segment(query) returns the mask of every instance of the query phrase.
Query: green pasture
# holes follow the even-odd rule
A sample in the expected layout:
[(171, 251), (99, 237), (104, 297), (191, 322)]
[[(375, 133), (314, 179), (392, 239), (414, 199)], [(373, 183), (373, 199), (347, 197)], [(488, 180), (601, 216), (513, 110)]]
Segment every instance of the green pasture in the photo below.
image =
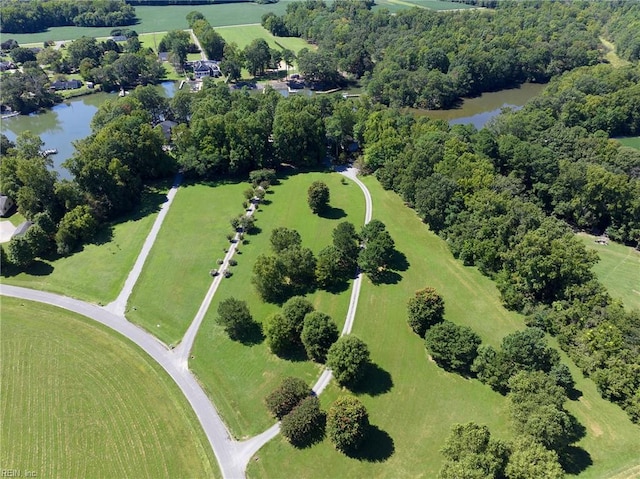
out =
[[(284, 226), (295, 229), (301, 234), (303, 246), (311, 248), (316, 254), (332, 241), (332, 230), (340, 221), (350, 221), (358, 228), (364, 223), (364, 200), (361, 190), (350, 181), (341, 182), (342, 177), (335, 173), (310, 173), (291, 176), (280, 184), (272, 187), (266, 197), (269, 204), (262, 205), (256, 215), (256, 225), (261, 231), (257, 234), (247, 236), (249, 243), (240, 247), (240, 253), (235, 256), (238, 262), (231, 277), (223, 280), (209, 309), (195, 342), (190, 366), (203, 385), (235, 437), (242, 438), (261, 432), (274, 423), (263, 402), (264, 397), (278, 385), (283, 377), (291, 375), (303, 378), (312, 386), (322, 370), (311, 362), (283, 360), (271, 354), (265, 341), (250, 346), (229, 340), (223, 331), (215, 322), (219, 301), (231, 296), (247, 301), (254, 320), (262, 322), (265, 317), (279, 309), (277, 305), (262, 303), (250, 282), (253, 265), (258, 254), (270, 252), (269, 237), (274, 227)], [(347, 312), (351, 291), (350, 287), (338, 293), (318, 291), (308, 296), (318, 310), (329, 314), (341, 330)], [(326, 218), (312, 215), (306, 201), (307, 189), (314, 180), (324, 181), (330, 188), (332, 210)]]
[(617, 139), (622, 145), (640, 150), (640, 136), (636, 137), (617, 138)]
[(81, 251), (68, 256), (50, 260), (38, 260), (25, 271), (13, 276), (3, 276), (2, 281), (7, 284), (49, 291), (100, 304), (107, 304), (116, 298), (123, 286), (130, 271), (155, 220), (161, 204), (166, 200), (167, 183), (150, 189), (145, 193), (140, 207), (136, 212), (101, 230), (93, 243), (84, 245)]
[[(278, 15), (283, 15), (286, 11), (287, 5), (298, 0), (281, 0), (276, 3), (265, 4), (247, 3), (233, 3), (209, 5), (198, 5), (136, 6), (135, 9), (139, 22), (135, 25), (124, 27), (133, 29), (140, 33), (162, 32), (178, 29), (188, 29), (186, 15), (193, 10), (202, 12), (213, 27), (219, 27), (235, 25), (260, 24), (261, 18), (265, 13), (272, 12)], [(37, 43), (41, 44), (45, 41), (73, 40), (82, 36), (101, 37), (108, 37), (113, 27), (55, 27), (43, 32), (27, 34), (2, 34), (3, 41), (9, 38), (13, 38), (21, 44)], [(393, 12), (408, 8), (417, 7), (428, 8), (438, 10), (459, 9), (470, 8), (465, 4), (436, 0), (378, 0), (374, 9), (385, 8)]]
[[(266, 445), (249, 464), (248, 477), (290, 477), (323, 478), (329, 469), (334, 477), (435, 477), (442, 463), (441, 448), (452, 424), (470, 421), (488, 425), (494, 437), (512, 439), (505, 399), (478, 381), (445, 372), (428, 359), (422, 340), (412, 333), (406, 323), (406, 300), (418, 289), (432, 285), (444, 296), (446, 308), (445, 317), (453, 322), (470, 326), (487, 342), (496, 346), (504, 335), (524, 327), (521, 316), (504, 309), (494, 284), (475, 269), (466, 267), (452, 257), (445, 242), (429, 231), (412, 210), (404, 207), (399, 196), (382, 189), (373, 178), (364, 178), (374, 198), (374, 217), (385, 222), (399, 250), (405, 255), (409, 267), (388, 284), (373, 285), (367, 279), (363, 284), (353, 332), (368, 344), (379, 371), (368, 380), (369, 389), (357, 393), (368, 408), (371, 422), (376, 428), (373, 441), (359, 458), (350, 458), (336, 451), (327, 439), (317, 445), (301, 450), (295, 449), (280, 437)], [(583, 378), (573, 364), (569, 363), (583, 397), (567, 406), (587, 429), (587, 435), (579, 444), (590, 454), (594, 464), (583, 472), (584, 477), (598, 477), (638, 465), (637, 451), (640, 446), (637, 431), (621, 409), (600, 398), (592, 382)], [(341, 391), (333, 382), (320, 399), (326, 409)]]
[(250, 186), (246, 183), (211, 185), (201, 184), (180, 186), (127, 305), (127, 318), (148, 330), (167, 344), (176, 344), (182, 337), (195, 315), (211, 283), (210, 270), (217, 267), (216, 260), (225, 256), (223, 249), (228, 245), (226, 234), (232, 231), (229, 219), (242, 213), (243, 190)]
[(598, 278), (607, 289), (612, 297), (621, 300), (628, 309), (640, 309), (640, 251), (624, 245), (610, 241), (605, 245), (596, 243), (596, 236), (581, 233), (577, 234), (584, 242), (587, 247), (598, 253), (600, 260), (593, 268)]
[(255, 25), (229, 26), (216, 29), (223, 37), (227, 43), (235, 42), (240, 48), (244, 48), (253, 40), (262, 38), (268, 43), (271, 48), (280, 50), (285, 48), (297, 53), (303, 48), (313, 48), (306, 41), (301, 38), (293, 37), (277, 37), (273, 35), (259, 24)]
[(1, 433), (0, 462), (4, 470), (20, 469), (24, 478), (26, 471), (33, 471), (38, 478), (67, 477), (221, 477), (210, 446), (186, 399), (160, 366), (130, 342), (109, 329), (75, 314), (47, 305), (2, 296), (0, 385), (2, 390), (0, 405)]

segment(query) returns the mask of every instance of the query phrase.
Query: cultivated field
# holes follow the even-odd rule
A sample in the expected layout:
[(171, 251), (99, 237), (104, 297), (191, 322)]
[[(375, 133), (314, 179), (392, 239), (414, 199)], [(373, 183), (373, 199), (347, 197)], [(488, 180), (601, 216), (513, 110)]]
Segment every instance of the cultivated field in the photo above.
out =
[(33, 471), (40, 478), (67, 477), (148, 477), (220, 477), (210, 446), (185, 398), (163, 370), (144, 353), (128, 341), (104, 327), (79, 316), (47, 305), (3, 297), (1, 318), (0, 419), (2, 426), (0, 434), (0, 460), (3, 470), (21, 469), (23, 478), (26, 471)]
[[(427, 285), (433, 286), (443, 295), (446, 305), (445, 318), (470, 326), (488, 343), (496, 345), (504, 335), (524, 326), (521, 317), (504, 309), (493, 283), (472, 268), (466, 268), (452, 257), (446, 244), (430, 232), (395, 194), (383, 190), (375, 180), (366, 177), (365, 181), (374, 199), (374, 217), (385, 222), (400, 251), (406, 255), (409, 269), (399, 272), (398, 283), (374, 286), (367, 280), (363, 285), (353, 333), (368, 342), (373, 360), (381, 370), (370, 384), (371, 390), (358, 394), (369, 410), (372, 425), (376, 425), (375, 440), (361, 457), (351, 458), (335, 451), (328, 440), (306, 449), (296, 450), (280, 437), (265, 446), (249, 464), (248, 477), (292, 477), (323, 478), (329, 469), (335, 477), (435, 477), (442, 463), (442, 457), (439, 452), (452, 424), (470, 421), (488, 425), (495, 438), (510, 439), (512, 435), (508, 423), (505, 399), (481, 383), (446, 372), (427, 359), (423, 343), (406, 325), (405, 304), (414, 291)], [(587, 436), (579, 443), (589, 453), (594, 464), (583, 472), (582, 477), (603, 477), (638, 464), (637, 452), (640, 442), (637, 431), (621, 409), (601, 399), (592, 382), (583, 378), (574, 366), (570, 365), (583, 398), (566, 405), (587, 429)], [(334, 382), (320, 398), (326, 409), (339, 392)]]
[[(261, 322), (271, 313), (280, 309), (276, 305), (262, 303), (250, 282), (253, 264), (258, 254), (270, 252), (269, 238), (273, 228), (283, 226), (299, 230), (303, 245), (312, 249), (315, 253), (331, 243), (332, 230), (340, 221), (351, 221), (358, 229), (364, 223), (364, 200), (361, 190), (350, 181), (341, 182), (342, 177), (334, 173), (310, 173), (292, 176), (272, 188), (273, 193), (265, 196), (271, 203), (261, 207), (256, 216), (260, 234), (248, 236), (249, 244), (240, 246), (241, 254), (235, 256), (238, 262), (232, 277), (224, 280), (218, 290), (197, 337), (190, 366), (206, 389), (234, 436), (239, 438), (261, 432), (274, 423), (263, 403), (264, 397), (278, 385), (283, 377), (290, 375), (301, 377), (312, 386), (320, 372), (320, 368), (308, 361), (291, 361), (280, 359), (270, 353), (264, 341), (248, 346), (230, 340), (215, 322), (219, 301), (231, 296), (247, 301), (255, 320)], [(319, 291), (309, 296), (316, 309), (330, 315), (341, 330), (347, 312), (351, 291), (347, 289), (336, 294)], [(323, 218), (311, 214), (305, 197), (310, 183), (319, 179), (330, 187), (332, 211)]]
[[(202, 12), (213, 27), (218, 27), (234, 25), (259, 24), (263, 15), (269, 11), (282, 16), (286, 11), (287, 5), (298, 0), (280, 0), (276, 3), (267, 4), (245, 3), (233, 3), (212, 5), (156, 6), (136, 6), (135, 8), (139, 23), (128, 27), (133, 29), (140, 33), (158, 32), (189, 28), (185, 17), (188, 13), (195, 10)], [(54, 27), (45, 32), (26, 34), (3, 34), (3, 41), (9, 38), (13, 38), (21, 44), (40, 43), (50, 40), (72, 40), (82, 36), (103, 37), (109, 36), (112, 27), (100, 27), (96, 28), (82, 27)], [(439, 10), (458, 9), (469, 8), (465, 4), (436, 0), (378, 0), (374, 9), (385, 8), (393, 12), (417, 6)]]
[(613, 298), (622, 300), (626, 307), (630, 309), (640, 309), (640, 251), (611, 241), (606, 246), (595, 242), (596, 237), (585, 233), (577, 234), (585, 243), (587, 247), (598, 252), (600, 260), (593, 268), (598, 278), (605, 286)]
[(232, 231), (229, 219), (242, 213), (243, 190), (249, 187), (246, 182), (222, 185), (182, 185), (178, 191), (127, 305), (126, 315), (129, 320), (142, 326), (167, 344), (177, 343), (182, 337), (195, 315), (212, 280), (208, 271), (217, 267), (216, 260), (224, 257), (224, 249), (228, 244), (226, 234)]
[(161, 184), (144, 194), (140, 209), (133, 214), (122, 219), (116, 224), (99, 232), (95, 243), (84, 245), (80, 252), (53, 260), (38, 260), (24, 272), (17, 275), (1, 278), (4, 283), (36, 289), (45, 290), (100, 304), (106, 304), (115, 299), (123, 286), (127, 276), (132, 267), (153, 224), (160, 206), (166, 199), (167, 184)]

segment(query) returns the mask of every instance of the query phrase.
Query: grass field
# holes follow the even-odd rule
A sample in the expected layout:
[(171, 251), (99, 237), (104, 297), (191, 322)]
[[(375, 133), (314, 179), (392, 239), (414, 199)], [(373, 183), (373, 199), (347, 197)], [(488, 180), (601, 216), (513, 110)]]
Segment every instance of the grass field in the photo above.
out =
[[(256, 225), (262, 230), (259, 234), (249, 236), (249, 244), (241, 246), (241, 254), (236, 256), (238, 263), (231, 278), (223, 280), (196, 339), (190, 366), (202, 383), (234, 435), (240, 438), (261, 432), (274, 423), (263, 403), (264, 397), (276, 387), (284, 376), (291, 375), (303, 378), (312, 386), (321, 370), (312, 363), (282, 360), (271, 354), (264, 342), (250, 346), (231, 341), (215, 323), (218, 303), (230, 295), (247, 301), (254, 319), (260, 322), (269, 314), (278, 310), (278, 306), (262, 303), (250, 282), (253, 264), (258, 254), (270, 251), (269, 240), (273, 227), (284, 226), (299, 230), (304, 245), (316, 252), (331, 243), (332, 229), (341, 221), (350, 221), (359, 228), (364, 222), (364, 201), (361, 190), (350, 181), (342, 184), (340, 176), (334, 173), (310, 173), (288, 177), (282, 184), (272, 187), (273, 193), (265, 197), (273, 203), (263, 206), (256, 214)], [(330, 314), (341, 330), (345, 319), (351, 291), (347, 289), (338, 295), (319, 291), (309, 296), (317, 310)], [(321, 218), (311, 214), (306, 201), (306, 192), (310, 184), (319, 179), (330, 187), (332, 211), (330, 217)]]
[(605, 49), (605, 58), (612, 66), (617, 68), (620, 67), (625, 66), (630, 64), (630, 62), (621, 58), (617, 54), (615, 45), (611, 42), (600, 36), (600, 42), (604, 45)]
[(598, 244), (594, 241), (597, 237), (584, 233), (577, 234), (584, 242), (587, 247), (598, 253), (600, 260), (593, 268), (598, 278), (605, 286), (613, 298), (622, 300), (627, 308), (640, 310), (640, 251), (611, 241), (606, 245)]
[(126, 279), (154, 222), (161, 203), (166, 200), (167, 183), (150, 190), (144, 195), (141, 207), (136, 213), (109, 228), (101, 230), (95, 243), (84, 245), (80, 252), (53, 260), (39, 260), (25, 271), (14, 276), (1, 278), (4, 283), (36, 289), (46, 290), (101, 304), (106, 304), (115, 299), (123, 286)]
[[(508, 425), (505, 399), (477, 381), (447, 373), (427, 359), (422, 341), (409, 331), (405, 317), (405, 303), (415, 290), (430, 284), (443, 295), (446, 305), (445, 318), (470, 326), (488, 343), (496, 345), (505, 334), (524, 327), (520, 316), (504, 310), (494, 284), (472, 268), (465, 268), (451, 256), (446, 244), (430, 232), (395, 194), (383, 190), (374, 179), (365, 178), (374, 199), (374, 217), (385, 222), (398, 247), (407, 257), (409, 268), (400, 274), (397, 284), (373, 285), (367, 280), (363, 285), (353, 333), (367, 342), (372, 352), (372, 359), (391, 379), (380, 373), (375, 390), (358, 394), (369, 410), (371, 422), (377, 429), (368, 456), (357, 458), (350, 458), (335, 451), (328, 440), (305, 450), (294, 449), (280, 437), (265, 446), (250, 463), (248, 473), (250, 478), (283, 477), (323, 478), (329, 469), (334, 477), (435, 477), (442, 463), (439, 451), (453, 423), (472, 421), (488, 425), (494, 436), (504, 439), (513, 437)], [(639, 436), (637, 427), (633, 426), (621, 409), (601, 399), (591, 381), (583, 379), (572, 364), (572, 370), (584, 397), (567, 406), (587, 428), (588, 434), (580, 443), (590, 454), (594, 464), (583, 473), (583, 477), (604, 477), (638, 464)], [(325, 409), (340, 392), (333, 382), (321, 398)]]
[(635, 137), (617, 138), (617, 140), (625, 146), (626, 146), (640, 150), (640, 135), (639, 137)]
[[(188, 28), (186, 17), (188, 13), (194, 10), (200, 11), (214, 27), (251, 24), (259, 24), (263, 15), (269, 12), (273, 12), (278, 15), (284, 14), (288, 4), (297, 0), (280, 0), (276, 3), (267, 4), (245, 3), (233, 3), (212, 5), (156, 6), (136, 6), (135, 11), (140, 23), (127, 27), (133, 29), (140, 33), (160, 32)], [(113, 27), (56, 27), (44, 32), (28, 34), (3, 34), (3, 41), (9, 38), (13, 38), (21, 44), (40, 43), (50, 40), (72, 40), (83, 36), (108, 37)], [(435, 0), (378, 0), (374, 9), (385, 8), (393, 12), (416, 6), (440, 10), (469, 8), (464, 4)]]
[(210, 446), (188, 403), (166, 373), (143, 352), (116, 333), (77, 315), (46, 305), (3, 297), (0, 323), (2, 328), (0, 382), (2, 389), (0, 405), (1, 433), (0, 462), (3, 470), (20, 469), (24, 478), (26, 471), (34, 471), (37, 478), (70, 477), (220, 477)]
[(216, 266), (216, 259), (224, 257), (223, 248), (227, 246), (226, 234), (232, 231), (229, 219), (242, 213), (243, 191), (249, 187), (248, 182), (213, 186), (201, 184), (181, 186), (164, 221), (163, 226), (149, 255), (127, 306), (127, 318), (149, 330), (167, 344), (176, 343), (180, 340), (196, 313), (212, 280), (208, 272)]
[(281, 49), (285, 48), (293, 51), (297, 53), (303, 48), (313, 48), (304, 39), (293, 37), (276, 37), (266, 30), (260, 25), (244, 25), (242, 26), (231, 26), (218, 28), (216, 31), (221, 34), (227, 43), (235, 42), (240, 48), (244, 48), (255, 39), (261, 38), (267, 41), (270, 47), (274, 49)]

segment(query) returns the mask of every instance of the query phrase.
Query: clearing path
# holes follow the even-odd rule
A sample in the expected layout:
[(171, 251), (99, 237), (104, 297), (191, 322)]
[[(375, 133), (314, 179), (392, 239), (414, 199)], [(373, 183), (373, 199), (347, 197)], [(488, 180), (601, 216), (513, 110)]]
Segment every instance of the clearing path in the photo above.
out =
[(143, 266), (156, 239), (165, 218), (176, 194), (182, 179), (182, 175), (178, 174), (175, 179), (173, 184), (167, 195), (167, 201), (161, 205), (161, 209), (150, 232), (147, 237), (132, 269), (127, 278), (124, 286), (117, 298), (112, 302), (105, 306), (105, 309), (112, 312), (117, 315), (124, 317), (127, 303), (134, 287), (142, 271)]
[[(126, 281), (125, 286), (115, 301), (103, 307), (57, 294), (0, 284), (0, 294), (53, 305), (82, 315), (98, 322), (118, 332), (135, 343), (157, 362), (177, 384), (191, 405), (210, 443), (224, 479), (244, 479), (247, 465), (256, 452), (279, 433), (279, 422), (264, 432), (245, 441), (237, 441), (233, 439), (215, 407), (188, 367), (188, 356), (199, 328), (223, 275), (216, 276), (197, 314), (178, 347), (172, 350), (153, 335), (126, 320), (124, 313), (127, 300), (140, 274), (141, 270), (174, 197), (180, 182), (179, 176), (168, 194), (168, 200), (163, 206), (135, 264)], [(359, 272), (354, 281), (349, 308), (342, 334), (348, 334), (351, 330), (355, 316), (362, 278)], [(368, 189), (356, 176), (358, 171), (353, 168), (339, 169), (339, 173), (353, 180), (363, 191), (366, 205), (365, 224), (372, 219), (372, 201)], [(325, 369), (313, 390), (319, 395), (332, 378), (331, 370)], [(225, 257), (221, 270), (225, 268), (235, 251), (237, 243), (233, 243)], [(256, 201), (246, 214), (251, 216), (258, 206)]]

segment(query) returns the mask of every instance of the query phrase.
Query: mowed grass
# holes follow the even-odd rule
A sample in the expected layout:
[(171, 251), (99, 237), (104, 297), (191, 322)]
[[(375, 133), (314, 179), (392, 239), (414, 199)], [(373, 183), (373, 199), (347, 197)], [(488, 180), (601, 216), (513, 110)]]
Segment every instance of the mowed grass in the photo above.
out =
[(640, 251), (611, 241), (606, 245), (599, 244), (594, 241), (598, 237), (584, 233), (577, 234), (584, 242), (587, 247), (597, 252), (600, 260), (593, 268), (598, 278), (605, 286), (613, 298), (621, 300), (628, 309), (640, 309)]
[(617, 139), (622, 145), (640, 150), (640, 136), (636, 137), (617, 138)]
[(460, 10), (474, 8), (472, 5), (442, 0), (377, 0), (375, 8), (386, 8), (393, 12), (404, 9), (415, 7), (441, 11), (450, 10)]
[(97, 239), (94, 243), (84, 245), (80, 251), (71, 255), (53, 260), (39, 260), (25, 271), (13, 276), (3, 277), (2, 281), (7, 284), (49, 291), (100, 304), (107, 304), (115, 299), (124, 285), (127, 277), (157, 216), (160, 206), (166, 199), (166, 193), (169, 187), (167, 182), (148, 189), (137, 212), (98, 233)]
[(248, 183), (210, 185), (202, 184), (181, 186), (176, 195), (129, 300), (126, 315), (128, 319), (142, 326), (167, 344), (176, 344), (181, 339), (196, 313), (212, 281), (208, 271), (217, 267), (216, 260), (225, 256), (223, 249), (229, 245), (225, 235), (232, 231), (229, 219), (242, 213), (243, 191), (250, 187)]
[[(453, 424), (471, 421), (489, 426), (493, 436), (507, 440), (512, 439), (506, 399), (478, 381), (445, 372), (428, 359), (422, 340), (412, 333), (406, 323), (406, 301), (415, 291), (428, 285), (436, 288), (445, 298), (447, 319), (473, 328), (487, 344), (498, 345), (504, 335), (524, 327), (522, 317), (504, 309), (494, 284), (475, 269), (465, 267), (453, 258), (445, 242), (429, 231), (412, 210), (404, 207), (399, 196), (382, 189), (375, 179), (364, 178), (374, 197), (374, 217), (385, 222), (400, 251), (406, 255), (409, 268), (400, 272), (397, 284), (372, 285), (367, 279), (363, 284), (353, 332), (368, 344), (374, 361), (382, 371), (372, 382), (371, 391), (357, 394), (368, 408), (371, 422), (376, 428), (373, 443), (367, 445), (369, 453), (360, 458), (351, 458), (337, 452), (327, 439), (309, 449), (297, 450), (280, 437), (266, 445), (249, 464), (248, 476), (252, 478), (277, 477), (323, 478), (330, 470), (333, 477), (435, 477), (444, 460), (439, 452)], [(566, 405), (587, 428), (588, 434), (580, 443), (591, 455), (594, 465), (583, 473), (585, 477), (600, 477), (606, 471), (624, 470), (637, 463), (639, 442), (636, 427), (631, 424), (621, 409), (601, 399), (591, 381), (583, 379), (575, 366), (571, 365), (579, 389), (583, 391), (583, 399)], [(325, 410), (342, 391), (333, 383), (320, 398)]]
[(38, 478), (69, 477), (134, 477), (147, 478), (170, 477), (220, 477), (210, 446), (188, 403), (166, 373), (142, 351), (116, 333), (82, 317), (51, 306), (2, 296), (0, 394), (1, 438), (0, 459), (3, 469), (21, 469), (24, 478), (25, 471), (34, 471)]
[[(289, 177), (279, 185), (273, 186), (266, 198), (271, 203), (260, 207), (256, 215), (259, 234), (248, 236), (249, 244), (239, 246), (241, 253), (236, 255), (238, 265), (232, 269), (233, 276), (223, 281), (215, 296), (196, 339), (190, 366), (212, 399), (234, 436), (242, 438), (262, 432), (274, 423), (264, 404), (264, 397), (279, 385), (285, 376), (298, 376), (313, 385), (321, 371), (320, 367), (308, 361), (291, 361), (281, 359), (271, 354), (265, 341), (249, 346), (230, 340), (216, 322), (218, 304), (224, 299), (232, 296), (247, 302), (254, 319), (261, 323), (269, 314), (280, 310), (278, 305), (262, 303), (251, 283), (252, 268), (257, 256), (262, 253), (270, 254), (269, 238), (273, 228), (283, 226), (295, 229), (301, 234), (303, 246), (311, 248), (316, 254), (332, 242), (332, 230), (340, 221), (350, 221), (359, 229), (364, 221), (364, 198), (359, 187), (347, 179), (344, 185), (337, 173), (308, 173)], [(319, 290), (309, 296), (316, 309), (330, 315), (341, 330), (347, 311), (351, 292), (349, 288), (339, 293), (330, 293)], [(311, 215), (306, 199), (308, 186), (315, 180), (324, 181), (330, 188), (332, 210), (328, 218)]]
[(291, 50), (296, 54), (303, 48), (314, 48), (303, 39), (295, 37), (276, 37), (260, 25), (244, 25), (242, 26), (229, 26), (216, 29), (223, 37), (227, 43), (236, 43), (240, 48), (244, 48), (256, 39), (263, 39), (268, 43), (270, 48), (278, 50), (287, 49)]

